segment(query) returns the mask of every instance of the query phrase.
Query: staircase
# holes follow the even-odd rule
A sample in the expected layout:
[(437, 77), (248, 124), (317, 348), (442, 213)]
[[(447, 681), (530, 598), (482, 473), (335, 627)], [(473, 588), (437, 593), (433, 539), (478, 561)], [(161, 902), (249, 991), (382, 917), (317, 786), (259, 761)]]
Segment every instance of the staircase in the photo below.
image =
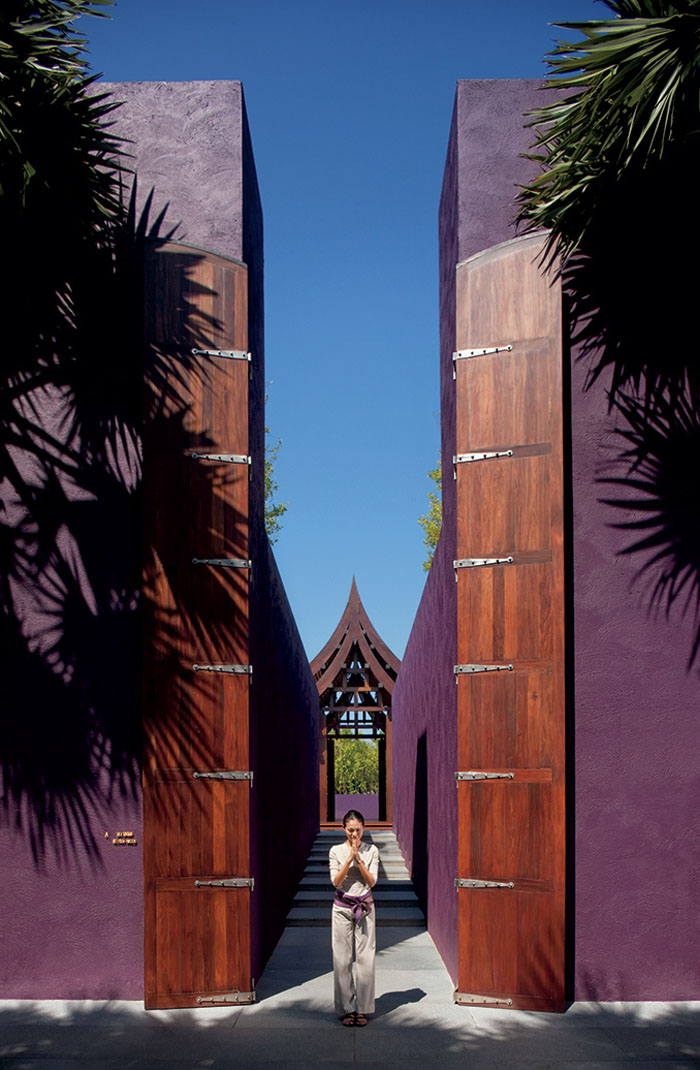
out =
[[(394, 833), (389, 829), (365, 829), (363, 840), (377, 845), (380, 855), (379, 875), (373, 894), (376, 907), (377, 924), (383, 926), (402, 926), (425, 927), (425, 919), (417, 899)], [(333, 889), (329, 875), (328, 856), (331, 845), (344, 841), (343, 828), (320, 830), (313, 846), (291, 910), (287, 918), (286, 926), (329, 926)]]

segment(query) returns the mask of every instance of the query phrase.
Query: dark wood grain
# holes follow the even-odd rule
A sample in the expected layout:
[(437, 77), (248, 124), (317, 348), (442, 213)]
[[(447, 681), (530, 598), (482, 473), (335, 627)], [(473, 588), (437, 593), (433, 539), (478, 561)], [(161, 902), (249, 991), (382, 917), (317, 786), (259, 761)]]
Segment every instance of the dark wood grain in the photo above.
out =
[(146, 1007), (190, 1007), (209, 995), (251, 990), (250, 888), (195, 887), (195, 880), (250, 876), (250, 782), (196, 779), (193, 773), (249, 769), (249, 676), (194, 673), (193, 664), (248, 664), (248, 570), (193, 564), (192, 558), (248, 558), (249, 466), (192, 459), (192, 452), (248, 454), (249, 364), (245, 361), (192, 355), (191, 348), (247, 350), (247, 272), (243, 266), (214, 255), (172, 244), (150, 249), (145, 263), (147, 392), (144, 443), (145, 558), (144, 585), (144, 717), (145, 739), (144, 792), (145, 966)]
[(459, 782), (459, 877), (513, 883), (514, 888), (459, 888), (459, 992), (512, 1001), (512, 1007), (562, 1011), (564, 1003), (564, 770), (565, 676), (561, 298), (559, 285), (540, 271), (541, 238), (517, 239), (471, 259), (457, 268), (457, 349), (511, 345), (513, 351), (456, 361), (457, 453), (472, 453), (490, 449), (513, 450), (513, 457), (457, 464), (457, 558), (513, 557), (513, 564), (458, 569), (458, 663), (511, 664), (514, 671), (458, 677), (459, 769), (514, 772), (513, 779)]

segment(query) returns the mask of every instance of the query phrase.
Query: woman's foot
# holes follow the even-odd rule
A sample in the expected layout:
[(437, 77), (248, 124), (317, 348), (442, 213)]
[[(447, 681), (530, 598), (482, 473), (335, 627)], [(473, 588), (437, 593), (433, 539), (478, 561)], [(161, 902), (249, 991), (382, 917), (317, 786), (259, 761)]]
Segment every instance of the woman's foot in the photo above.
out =
[(355, 1015), (352, 1013), (347, 1013), (341, 1020), (342, 1024), (347, 1027), (351, 1027), (355, 1025)]
[(364, 1014), (360, 1013), (356, 1013), (354, 1022), (355, 1026), (362, 1027), (366, 1026), (368, 1023), (368, 1019)]

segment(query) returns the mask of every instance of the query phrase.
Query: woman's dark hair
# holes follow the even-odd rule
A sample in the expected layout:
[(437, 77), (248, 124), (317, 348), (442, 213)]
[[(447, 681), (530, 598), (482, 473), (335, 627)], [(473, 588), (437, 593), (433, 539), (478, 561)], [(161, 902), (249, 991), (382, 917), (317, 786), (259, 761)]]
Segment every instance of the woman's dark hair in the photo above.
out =
[(343, 826), (345, 827), (349, 821), (354, 820), (358, 820), (364, 827), (365, 823), (364, 816), (358, 811), (353, 809), (348, 811), (343, 818)]

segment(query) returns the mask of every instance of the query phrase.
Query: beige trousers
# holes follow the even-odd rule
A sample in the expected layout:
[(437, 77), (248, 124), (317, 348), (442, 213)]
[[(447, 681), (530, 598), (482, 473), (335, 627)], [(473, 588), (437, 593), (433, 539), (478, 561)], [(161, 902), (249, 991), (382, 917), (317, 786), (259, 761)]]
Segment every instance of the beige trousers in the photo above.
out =
[[(334, 904), (332, 910), (332, 938), (334, 981), (334, 1001), (336, 1013), (341, 1017), (352, 1012), (371, 1014), (375, 1009), (375, 962), (376, 940), (374, 906), (359, 922), (355, 921), (352, 910)], [(355, 943), (355, 975), (353, 980), (353, 935)]]

